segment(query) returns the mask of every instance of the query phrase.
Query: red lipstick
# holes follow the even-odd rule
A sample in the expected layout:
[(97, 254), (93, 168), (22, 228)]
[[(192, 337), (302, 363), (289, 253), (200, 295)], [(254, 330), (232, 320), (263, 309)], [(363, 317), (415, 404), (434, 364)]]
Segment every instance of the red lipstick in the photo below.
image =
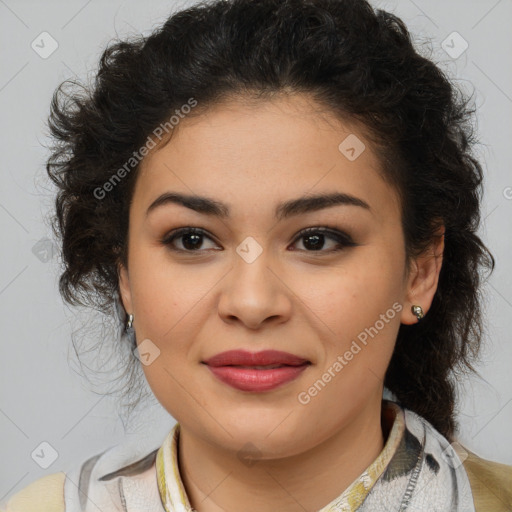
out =
[(223, 382), (239, 390), (257, 392), (267, 391), (278, 387), (298, 377), (311, 363), (307, 360), (286, 352), (271, 350), (266, 350), (254, 353), (242, 350), (233, 350), (220, 353), (204, 361), (213, 375)]

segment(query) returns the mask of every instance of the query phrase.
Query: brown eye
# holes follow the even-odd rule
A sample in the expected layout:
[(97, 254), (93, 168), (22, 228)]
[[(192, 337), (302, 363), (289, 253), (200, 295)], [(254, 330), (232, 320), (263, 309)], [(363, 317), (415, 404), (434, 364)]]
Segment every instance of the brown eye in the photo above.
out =
[[(181, 228), (172, 232), (165, 237), (161, 242), (165, 245), (169, 246), (171, 250), (186, 252), (197, 252), (201, 249), (203, 249), (204, 239), (212, 240), (202, 229), (189, 227), (187, 228)], [(175, 241), (181, 241), (182, 247), (176, 247)]]
[[(318, 227), (314, 228), (309, 228), (300, 232), (293, 243), (296, 244), (301, 241), (304, 248), (298, 249), (307, 252), (329, 253), (339, 251), (345, 248), (358, 245), (353, 241), (349, 235), (340, 231), (323, 227)], [(208, 249), (219, 250), (212, 238), (203, 230), (199, 228), (189, 227), (174, 230), (161, 240), (161, 243), (167, 246), (172, 250), (177, 252), (198, 253)], [(214, 243), (214, 247), (204, 247), (205, 239)], [(325, 249), (325, 245), (329, 245), (330, 240), (331, 248)]]
[[(299, 249), (309, 252), (332, 252), (341, 250), (346, 247), (350, 247), (358, 245), (351, 239), (350, 236), (340, 231), (324, 228), (309, 228), (300, 232), (294, 243), (298, 241), (303, 240), (304, 249)], [(323, 250), (327, 239), (335, 242), (334, 247), (329, 250)]]

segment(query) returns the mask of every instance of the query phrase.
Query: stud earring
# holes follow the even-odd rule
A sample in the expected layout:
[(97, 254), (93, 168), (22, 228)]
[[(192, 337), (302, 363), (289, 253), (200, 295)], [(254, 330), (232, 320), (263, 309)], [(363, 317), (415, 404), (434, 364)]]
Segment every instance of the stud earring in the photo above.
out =
[(424, 313), (422, 307), (418, 305), (412, 305), (411, 309), (412, 313), (416, 316), (418, 320), (420, 320), (424, 317)]
[(133, 321), (134, 317), (133, 314), (128, 314), (128, 319), (126, 324), (126, 328), (127, 330), (132, 329), (133, 325)]

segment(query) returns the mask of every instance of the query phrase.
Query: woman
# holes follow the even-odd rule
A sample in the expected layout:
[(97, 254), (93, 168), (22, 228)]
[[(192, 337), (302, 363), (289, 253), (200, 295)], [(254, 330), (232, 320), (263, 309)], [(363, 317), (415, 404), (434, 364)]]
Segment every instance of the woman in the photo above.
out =
[(112, 314), (121, 304), (128, 337), (155, 397), (178, 422), (158, 449), (148, 454), (127, 453), (118, 448), (95, 455), (71, 472), (48, 475), (14, 496), (4, 510), (129, 511), (376, 511), (428, 510), (451, 511), (510, 510), (512, 467), (483, 460), (456, 442), (454, 377), (471, 368), (481, 340), (480, 270), (494, 267), (494, 259), (476, 233), (480, 219), (481, 165), (471, 154), (471, 111), (466, 101), (432, 62), (417, 53), (401, 20), (360, 0), (230, 0), (198, 5), (173, 15), (147, 38), (117, 43), (104, 51), (94, 90), (67, 103), (55, 92), (49, 126), (58, 142), (46, 168), (59, 189), (55, 208), (65, 267), (59, 284), (63, 296), (70, 304), (99, 304)]

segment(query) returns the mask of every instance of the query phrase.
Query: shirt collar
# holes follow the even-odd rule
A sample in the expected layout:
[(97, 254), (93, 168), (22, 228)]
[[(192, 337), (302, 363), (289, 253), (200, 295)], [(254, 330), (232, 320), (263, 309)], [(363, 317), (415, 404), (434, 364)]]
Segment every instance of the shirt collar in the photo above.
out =
[[(363, 502), (373, 486), (382, 474), (390, 462), (399, 445), (404, 433), (405, 427), (404, 410), (397, 404), (391, 401), (383, 400), (382, 405), (382, 424), (385, 432), (389, 432), (383, 449), (377, 458), (355, 479), (351, 485), (332, 501), (318, 512), (332, 512), (342, 510), (355, 510)], [(190, 504), (179, 470), (178, 457), (178, 443), (181, 424), (177, 423), (169, 433), (157, 453), (156, 460), (157, 479), (161, 500), (166, 512), (190, 512), (194, 510)]]

